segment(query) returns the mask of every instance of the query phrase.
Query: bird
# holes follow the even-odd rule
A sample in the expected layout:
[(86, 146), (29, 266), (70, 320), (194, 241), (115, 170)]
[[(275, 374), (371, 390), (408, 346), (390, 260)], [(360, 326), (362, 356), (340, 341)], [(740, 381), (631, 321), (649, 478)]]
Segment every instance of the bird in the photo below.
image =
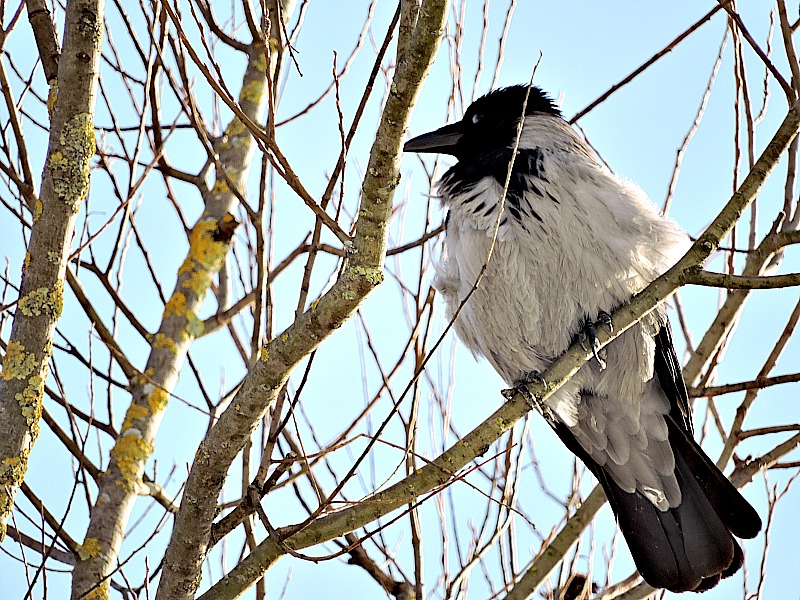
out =
[[(687, 233), (671, 219), (661, 214), (640, 188), (600, 163), (587, 143), (568, 125), (554, 101), (540, 87), (524, 84), (497, 89), (473, 101), (459, 121), (406, 141), (404, 152), (448, 154), (458, 161), (441, 176), (435, 191), (446, 211), (444, 244), (432, 285), (444, 299), (448, 320), (457, 315), (454, 325), (457, 336), (474, 355), (484, 357), (507, 383), (518, 388), (534, 380), (575, 341), (591, 344), (594, 356), (570, 380), (544, 401), (541, 411), (562, 442), (585, 464), (602, 486), (640, 574), (649, 585), (675, 592), (708, 590), (743, 565), (743, 552), (736, 538), (754, 538), (762, 528), (759, 515), (695, 441), (688, 396), (665, 308), (661, 305), (597, 352), (597, 328), (611, 325), (609, 316), (675, 263), (690, 245)], [(479, 285), (471, 291), (486, 263)]]

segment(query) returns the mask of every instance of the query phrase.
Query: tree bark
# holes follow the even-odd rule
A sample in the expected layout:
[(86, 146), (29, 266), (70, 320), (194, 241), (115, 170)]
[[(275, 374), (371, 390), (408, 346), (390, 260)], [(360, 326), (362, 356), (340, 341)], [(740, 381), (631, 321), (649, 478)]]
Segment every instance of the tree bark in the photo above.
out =
[(0, 378), (0, 540), (3, 539), (16, 494), (26, 473), (30, 451), (38, 435), (44, 385), (47, 378), (55, 325), (62, 311), (65, 272), (77, 216), (90, 185), (90, 161), (95, 151), (94, 114), (103, 30), (104, 0), (70, 0), (66, 5), (64, 45), (58, 64), (57, 79), (51, 81), (51, 120), (46, 163), (44, 167), (40, 194), (33, 207), (33, 224), (11, 336), (3, 362)]
[[(212, 523), (217, 507), (217, 500), (228, 470), (262, 416), (273, 403), (295, 366), (354, 314), (368, 294), (382, 281), (394, 192), (399, 182), (402, 142), (418, 95), (432, 65), (442, 35), (448, 4), (447, 0), (427, 0), (421, 5), (411, 41), (400, 40), (399, 45), (405, 49), (397, 67), (371, 153), (362, 187), (362, 200), (347, 263), (336, 283), (286, 330), (269, 342), (228, 407), (200, 445), (190, 473), (165, 559), (157, 596), (161, 600), (192, 599), (200, 583), (202, 566), (208, 550)], [(224, 597), (235, 597), (263, 576), (264, 570), (250, 572), (242, 587)]]
[[(216, 178), (210, 188), (203, 191), (204, 211), (190, 232), (188, 253), (178, 273), (175, 289), (165, 307), (144, 371), (131, 381), (132, 401), (126, 413), (119, 436), (111, 452), (109, 466), (100, 481), (97, 501), (92, 509), (81, 556), (73, 571), (72, 598), (85, 598), (87, 593), (101, 592), (99, 597), (107, 597), (110, 574), (115, 570), (125, 530), (142, 481), (145, 466), (154, 449), (155, 438), (171, 393), (177, 383), (190, 345), (203, 331), (203, 325), (197, 314), (214, 277), (224, 264), (237, 222), (231, 215), (245, 187), (256, 146), (250, 131), (235, 116), (214, 149), (218, 156)], [(268, 96), (267, 71), (275, 66), (275, 55), (268, 66), (264, 40), (255, 39), (247, 49), (248, 61), (237, 102), (245, 116), (256, 123), (262, 120)], [(283, 16), (288, 15), (295, 0), (283, 0)], [(272, 35), (280, 35), (280, 28), (275, 18)]]

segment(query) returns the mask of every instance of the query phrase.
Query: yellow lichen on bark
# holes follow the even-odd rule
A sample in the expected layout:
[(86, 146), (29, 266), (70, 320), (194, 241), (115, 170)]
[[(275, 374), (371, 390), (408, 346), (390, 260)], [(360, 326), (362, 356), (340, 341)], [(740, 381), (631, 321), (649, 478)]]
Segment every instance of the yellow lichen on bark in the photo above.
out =
[(139, 483), (139, 465), (143, 465), (152, 452), (152, 445), (142, 438), (140, 432), (135, 429), (129, 429), (120, 436), (110, 454), (116, 461), (122, 478), (115, 483), (131, 492), (135, 492)]
[[(49, 369), (46, 364), (42, 365), (33, 354), (26, 352), (24, 347), (20, 342), (10, 341), (3, 359), (1, 376), (5, 381), (16, 380), (23, 380), (29, 377), (25, 388), (14, 396), (20, 407), (21, 414), (25, 417), (33, 441), (38, 437), (39, 429), (39, 420), (41, 416), (44, 384)], [(45, 360), (49, 360), (51, 349), (51, 344), (44, 347)], [(41, 369), (42, 373), (38, 374)]]
[[(13, 497), (9, 494), (9, 490), (19, 488), (24, 478), (27, 468), (29, 453), (29, 449), (23, 449), (19, 455), (3, 459), (0, 463), (0, 513), (10, 513), (14, 505)], [(5, 522), (0, 522), (0, 541), (5, 538), (6, 530)]]
[(161, 388), (156, 388), (148, 395), (148, 402), (150, 410), (153, 415), (157, 414), (165, 410), (168, 404), (169, 396), (165, 390)]
[(212, 189), (212, 194), (225, 194), (230, 192), (230, 188), (226, 180), (220, 179), (215, 182), (215, 183)]
[(46, 104), (49, 118), (52, 122), (53, 111), (58, 97), (58, 80), (54, 78), (51, 82), (49, 90)]
[(164, 334), (159, 332), (155, 337), (153, 344), (153, 349), (159, 349), (166, 348), (170, 350), (176, 355), (178, 351), (176, 341)]
[(183, 317), (185, 321), (181, 334), (181, 340), (191, 340), (200, 336), (204, 331), (204, 326), (202, 320), (198, 318), (196, 314), (188, 309), (186, 295), (181, 292), (175, 291), (166, 305), (164, 312), (164, 319), (173, 316)]
[(219, 226), (218, 222), (214, 219), (210, 219), (197, 224), (193, 230), (190, 239), (190, 247), (189, 258), (202, 267), (206, 269), (218, 269), (228, 250), (228, 244), (220, 241), (216, 239)]
[(132, 403), (127, 410), (122, 426), (122, 430), (123, 434), (127, 430), (135, 427), (137, 419), (138, 420), (144, 419), (150, 416), (150, 411), (145, 407), (135, 403)]
[(86, 538), (83, 544), (78, 547), (78, 555), (81, 560), (85, 560), (100, 555), (102, 549), (99, 541), (95, 538)]
[(25, 418), (34, 442), (38, 436), (39, 430), (39, 421), (41, 417), (42, 409), (42, 402), (45, 380), (47, 376), (49, 368), (45, 364), (42, 376), (38, 375), (34, 375), (28, 380), (28, 384), (22, 392), (15, 394), (15, 398), (18, 402), (21, 409), (22, 414)]
[(85, 594), (81, 596), (82, 600), (109, 600), (110, 596), (110, 589), (108, 583), (104, 581), (104, 582), (97, 584), (97, 586)]
[[(179, 275), (191, 274), (182, 284), (183, 289), (192, 292), (198, 297), (202, 297), (209, 287), (212, 273), (216, 273), (221, 267), (228, 250), (229, 244), (225, 241), (218, 239), (219, 233), (219, 224), (216, 219), (206, 219), (196, 224), (190, 235), (190, 246), (188, 255), (179, 271)], [(226, 215), (223, 219), (223, 225), (225, 223)]]
[[(196, 269), (191, 272), (191, 274), (182, 284), (183, 289), (193, 292), (195, 295), (199, 296), (204, 295), (210, 285), (211, 279), (211, 275), (209, 271), (202, 269)], [(193, 264), (187, 261), (183, 264)]]
[(185, 316), (187, 312), (186, 303), (186, 296), (180, 292), (175, 292), (165, 306), (163, 317), (166, 318), (172, 315)]

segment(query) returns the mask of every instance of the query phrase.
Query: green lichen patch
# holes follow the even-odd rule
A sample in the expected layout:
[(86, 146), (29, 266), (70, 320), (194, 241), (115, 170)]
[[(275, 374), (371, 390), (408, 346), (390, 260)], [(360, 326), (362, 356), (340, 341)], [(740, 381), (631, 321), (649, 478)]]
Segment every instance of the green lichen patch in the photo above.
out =
[[(266, 49), (264, 52), (260, 52), (257, 57), (254, 61), (254, 67), (260, 72), (265, 73), (267, 68), (267, 54)], [(276, 53), (279, 51), (277, 40), (269, 37), (270, 51)]]
[(27, 353), (23, 344), (16, 341), (12, 341), (8, 344), (5, 356), (3, 357), (2, 370), (0, 374), (4, 380), (21, 379), (25, 379), (35, 371), (38, 367), (38, 363), (33, 353)]
[(73, 211), (77, 212), (82, 201), (88, 193), (90, 180), (90, 161), (95, 151), (96, 146), (92, 116), (88, 113), (79, 113), (65, 123), (59, 136), (59, 147), (49, 156), (48, 167), (53, 184), (53, 190), (60, 199), (72, 207)]
[(265, 86), (265, 82), (262, 78), (261, 80), (251, 80), (241, 88), (239, 96), (240, 101), (249, 101), (255, 104), (259, 104), (264, 93)]
[(237, 118), (233, 118), (226, 129), (225, 132), (228, 138), (228, 143), (230, 143), (231, 139), (242, 135), (247, 133), (247, 130), (244, 124)]
[(44, 384), (47, 373), (46, 366), (44, 376), (34, 375), (28, 380), (28, 384), (21, 393), (15, 394), (15, 398), (19, 404), (22, 414), (25, 418), (33, 440), (38, 439), (39, 429), (39, 423), (42, 411), (42, 401), (44, 389)]
[(356, 266), (352, 266), (348, 268), (352, 275), (356, 277), (365, 279), (373, 285), (378, 285), (383, 282), (384, 276), (383, 272), (377, 268), (371, 268)]
[(194, 313), (188, 313), (186, 316), (187, 322), (185, 332), (190, 339), (194, 339), (203, 335), (205, 326), (202, 320), (197, 317)]
[(31, 291), (29, 294), (19, 300), (18, 307), (25, 316), (34, 317), (45, 315), (49, 316), (55, 320), (60, 316), (63, 306), (63, 282), (58, 282), (52, 290), (44, 287)]

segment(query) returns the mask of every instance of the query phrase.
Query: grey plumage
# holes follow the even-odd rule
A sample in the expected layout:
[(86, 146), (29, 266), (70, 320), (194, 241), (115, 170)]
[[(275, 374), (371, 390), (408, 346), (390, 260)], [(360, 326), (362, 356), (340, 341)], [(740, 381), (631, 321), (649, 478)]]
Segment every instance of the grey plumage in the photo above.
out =
[[(480, 284), (455, 323), (457, 335), (474, 354), (485, 357), (510, 385), (544, 369), (570, 345), (587, 321), (614, 310), (671, 266), (689, 245), (687, 235), (671, 220), (660, 215), (638, 187), (602, 167), (540, 89), (532, 87), (523, 129), (491, 261)], [(554, 428), (570, 449), (586, 462), (605, 488), (640, 571), (651, 584), (675, 590), (704, 589), (739, 568), (741, 551), (729, 531), (751, 538), (761, 528), (757, 514), (692, 441), (685, 388), (674, 353), (665, 311), (661, 306), (606, 347), (606, 367), (592, 360), (546, 401), (556, 417)], [(408, 141), (405, 150), (454, 154), (460, 161), (443, 176), (437, 191), (448, 213), (445, 246), (434, 283), (452, 317), (472, 286), (485, 262), (492, 239), (526, 88), (518, 86), (494, 92), (474, 102), (461, 122)], [(717, 495), (704, 490), (703, 480), (711, 481), (722, 490)]]

